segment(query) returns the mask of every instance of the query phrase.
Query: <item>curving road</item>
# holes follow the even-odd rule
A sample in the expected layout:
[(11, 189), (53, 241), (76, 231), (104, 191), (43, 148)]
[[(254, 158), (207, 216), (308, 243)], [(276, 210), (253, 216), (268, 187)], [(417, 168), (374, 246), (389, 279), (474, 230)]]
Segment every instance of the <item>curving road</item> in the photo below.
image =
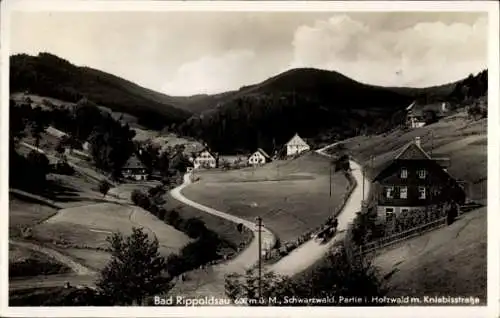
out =
[[(360, 211), (363, 198), (362, 183), (365, 182), (365, 193), (369, 193), (370, 183), (368, 180), (363, 180), (363, 174), (361, 166), (354, 161), (350, 161), (352, 175), (355, 179), (357, 183), (346, 203), (344, 207), (337, 217), (339, 222), (338, 229), (338, 234), (326, 244), (321, 244), (312, 239), (308, 241), (296, 249), (276, 263), (265, 268), (266, 271), (273, 271), (279, 274), (290, 276), (297, 274), (308, 268), (323, 257), (332, 247), (337, 242), (343, 238), (343, 234), (348, 225), (356, 216), (356, 212)], [(224, 278), (223, 273), (234, 272), (242, 272), (242, 269), (250, 267), (258, 261), (258, 243), (255, 236), (254, 239), (248, 248), (235, 259), (225, 263), (214, 266), (209, 270), (212, 274), (210, 280), (208, 276), (206, 281), (197, 283), (197, 286), (191, 289), (191, 294), (199, 296), (212, 295), (223, 295)], [(256, 231), (254, 223), (200, 204), (188, 199), (182, 195), (181, 191), (191, 183), (190, 174), (184, 175), (184, 183), (171, 191), (171, 195), (176, 199), (186, 204), (205, 212), (218, 216), (236, 223), (242, 223), (256, 234)], [(264, 228), (263, 237), (263, 246), (268, 247), (274, 245), (275, 239), (271, 232)], [(324, 151), (335, 145), (336, 143), (315, 151), (321, 155), (331, 157)]]
[[(193, 207), (207, 213), (226, 219), (235, 223), (241, 223), (253, 232), (254, 238), (248, 247), (240, 254), (235, 258), (223, 265), (225, 269), (239, 272), (254, 265), (258, 262), (258, 239), (257, 241), (258, 230), (255, 223), (217, 210), (203, 205), (193, 201), (183, 196), (181, 192), (185, 187), (191, 184), (190, 174), (186, 174), (184, 177), (184, 183), (170, 191), (171, 196), (177, 200), (185, 204)], [(276, 239), (274, 235), (269, 230), (262, 226), (262, 251), (269, 250), (274, 246)]]

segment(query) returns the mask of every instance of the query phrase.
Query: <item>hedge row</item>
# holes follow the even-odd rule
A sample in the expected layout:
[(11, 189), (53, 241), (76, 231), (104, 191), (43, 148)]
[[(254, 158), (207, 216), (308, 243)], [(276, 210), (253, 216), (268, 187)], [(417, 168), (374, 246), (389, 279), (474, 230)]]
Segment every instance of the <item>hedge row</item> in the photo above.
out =
[(166, 223), (185, 233), (195, 240), (182, 248), (179, 254), (171, 254), (167, 259), (168, 272), (173, 276), (177, 276), (185, 272), (199, 267), (205, 264), (210, 263), (221, 258), (218, 252), (220, 247), (229, 245), (219, 237), (218, 234), (208, 229), (203, 221), (198, 218), (190, 218), (184, 221), (179, 212), (174, 209), (170, 210), (165, 209), (162, 205), (164, 204), (163, 197), (164, 191), (160, 186), (149, 190), (149, 195), (139, 190), (134, 190), (131, 195), (131, 199), (134, 204), (150, 212)]

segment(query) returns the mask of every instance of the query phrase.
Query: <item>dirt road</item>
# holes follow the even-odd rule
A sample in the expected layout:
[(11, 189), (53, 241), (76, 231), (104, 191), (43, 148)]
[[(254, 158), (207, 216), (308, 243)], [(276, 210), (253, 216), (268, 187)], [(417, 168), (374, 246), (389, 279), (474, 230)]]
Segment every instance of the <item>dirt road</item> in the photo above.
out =
[[(241, 223), (253, 232), (254, 236), (253, 240), (246, 250), (244, 251), (234, 259), (224, 265), (228, 269), (239, 271), (252, 266), (258, 261), (258, 244), (257, 240), (258, 230), (255, 223), (217, 210), (203, 205), (188, 199), (182, 195), (181, 191), (191, 183), (190, 175), (186, 174), (184, 177), (184, 182), (182, 185), (171, 190), (170, 194), (177, 200), (185, 204), (193, 207), (207, 213), (226, 219), (235, 223)], [(262, 247), (263, 251), (271, 249), (274, 245), (276, 240), (274, 235), (269, 230), (262, 226)]]
[[(361, 168), (357, 163), (350, 161), (351, 171), (357, 183), (355, 187), (341, 212), (337, 216), (339, 223), (338, 228), (338, 234), (333, 237), (327, 244), (322, 244), (312, 239), (308, 241), (293, 251), (288, 255), (269, 267), (268, 270), (272, 270), (278, 274), (292, 276), (301, 272), (309, 267), (324, 256), (331, 248), (334, 244), (342, 239), (344, 231), (347, 229), (348, 225), (356, 216), (356, 212), (360, 211), (363, 197), (362, 188), (363, 176)], [(369, 190), (370, 184), (368, 180), (365, 180), (365, 197)]]

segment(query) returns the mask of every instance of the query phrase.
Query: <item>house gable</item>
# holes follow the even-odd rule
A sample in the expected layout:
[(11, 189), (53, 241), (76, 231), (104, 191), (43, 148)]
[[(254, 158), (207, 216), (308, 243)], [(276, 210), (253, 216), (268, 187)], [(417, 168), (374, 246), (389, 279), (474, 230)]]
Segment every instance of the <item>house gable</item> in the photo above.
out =
[(309, 147), (309, 145), (297, 134), (295, 134), (286, 145), (288, 146), (292, 146), (297, 147), (297, 146), (302, 147)]
[(122, 167), (122, 169), (146, 169), (145, 165), (139, 160), (135, 154), (133, 154)]
[(202, 150), (204, 151), (199, 152), (196, 158), (201, 158), (205, 160), (210, 159), (216, 159), (214, 155), (209, 151), (205, 149), (206, 150)]
[(414, 160), (431, 159), (431, 157), (419, 146), (417, 144), (412, 142), (405, 147), (395, 158), (397, 161), (397, 159), (404, 160)]

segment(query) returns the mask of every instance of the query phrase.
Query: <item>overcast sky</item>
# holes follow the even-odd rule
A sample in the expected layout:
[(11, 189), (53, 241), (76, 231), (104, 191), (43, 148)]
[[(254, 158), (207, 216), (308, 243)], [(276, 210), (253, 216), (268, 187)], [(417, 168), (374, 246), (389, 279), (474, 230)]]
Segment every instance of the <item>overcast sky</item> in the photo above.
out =
[(202, 93), (216, 93), (255, 83), (293, 67), (312, 67), (338, 71), (356, 80), (374, 85), (423, 87), (451, 82), (487, 67), (487, 52), (488, 26), (486, 14), (470, 13), (310, 13), (271, 12), (267, 13), (249, 12), (137, 12), (16, 12), (11, 15), (11, 52), (33, 54), (49, 52), (64, 58), (77, 65), (93, 67), (125, 78), (143, 86), (172, 95), (186, 95)]

